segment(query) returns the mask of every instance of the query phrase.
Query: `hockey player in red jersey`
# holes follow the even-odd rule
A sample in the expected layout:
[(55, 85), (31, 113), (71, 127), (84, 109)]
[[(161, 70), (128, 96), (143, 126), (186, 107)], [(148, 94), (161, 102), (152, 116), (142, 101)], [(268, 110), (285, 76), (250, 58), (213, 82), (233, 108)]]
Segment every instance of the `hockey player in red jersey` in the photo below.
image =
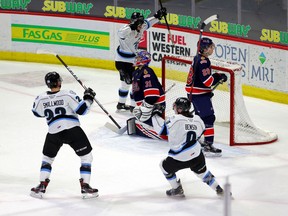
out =
[(211, 63), (208, 57), (213, 54), (215, 46), (212, 40), (209, 38), (203, 37), (200, 41), (198, 53), (195, 57), (190, 69), (187, 80), (186, 89), (189, 98), (192, 102), (194, 107), (195, 113), (201, 117), (205, 124), (206, 129), (204, 133), (204, 142), (201, 144), (205, 155), (210, 156), (221, 156), (222, 150), (217, 148), (213, 146), (214, 140), (214, 123), (216, 118), (214, 112), (212, 101), (212, 97), (213, 95), (211, 87), (215, 85), (219, 82), (227, 82), (227, 76), (223, 73), (212, 73), (211, 68)]
[(52, 170), (52, 164), (58, 152), (64, 143), (69, 145), (79, 157), (81, 162), (80, 171), (80, 179), (81, 193), (83, 198), (96, 197), (98, 196), (98, 189), (94, 189), (89, 185), (91, 173), (91, 166), (93, 158), (91, 145), (84, 131), (81, 129), (78, 115), (83, 115), (87, 114), (96, 94), (91, 88), (86, 89), (82, 101), (73, 91), (61, 90), (62, 79), (57, 72), (48, 72), (45, 77), (45, 82), (50, 90), (36, 97), (33, 106), (32, 112), (37, 117), (46, 118), (48, 129), (42, 152), (43, 154), (40, 172), (40, 183), (38, 186), (31, 188), (31, 196), (42, 199), (50, 180), (49, 178)]
[(204, 155), (201, 150), (201, 146), (198, 141), (205, 129), (205, 125), (199, 116), (190, 113), (191, 103), (186, 97), (181, 97), (176, 99), (173, 105), (173, 108), (175, 115), (169, 118), (167, 122), (167, 127), (169, 131), (169, 140), (170, 149), (166, 158), (160, 162), (160, 167), (164, 175), (170, 184), (172, 189), (166, 191), (166, 196), (184, 196), (184, 191), (181, 184), (180, 179), (177, 180), (176, 172), (188, 168), (196, 174), (198, 178), (199, 178), (211, 188), (216, 191), (217, 195), (223, 196), (223, 190), (216, 180), (213, 174), (207, 169)]
[(145, 31), (160, 21), (163, 17), (167, 15), (166, 8), (161, 8), (155, 15), (144, 20), (144, 17), (141, 13), (137, 12), (132, 13), (130, 23), (125, 25), (119, 29), (117, 34), (119, 39), (119, 45), (117, 48), (115, 60), (115, 66), (119, 72), (120, 78), (121, 83), (118, 92), (119, 97), (117, 107), (117, 111), (128, 110), (132, 111), (135, 105), (133, 100), (131, 100), (131, 106), (125, 105), (129, 91), (132, 81), (132, 74), (135, 70), (135, 66), (133, 66), (137, 52), (139, 52), (138, 47), (139, 43), (142, 38)]
[(148, 66), (151, 60), (151, 54), (146, 51), (142, 51), (137, 54), (134, 65), (138, 68), (133, 72), (132, 87), (132, 98), (135, 100), (136, 106), (133, 110), (134, 118), (128, 120), (128, 134), (134, 134), (155, 139), (160, 139), (167, 140), (167, 133), (166, 126), (162, 117), (162, 115), (165, 109), (165, 93), (157, 77), (152, 68)]

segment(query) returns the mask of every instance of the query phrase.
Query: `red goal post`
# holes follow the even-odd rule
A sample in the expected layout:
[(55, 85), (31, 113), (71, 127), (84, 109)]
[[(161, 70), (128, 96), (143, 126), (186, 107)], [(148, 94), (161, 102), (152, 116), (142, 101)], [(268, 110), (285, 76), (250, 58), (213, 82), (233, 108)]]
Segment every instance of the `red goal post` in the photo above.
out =
[[(210, 59), (212, 66), (212, 73), (216, 72), (225, 73), (229, 79), (224, 84), (220, 85), (214, 90), (212, 100), (216, 118), (215, 124), (225, 127), (229, 129), (229, 143), (231, 146), (240, 145), (254, 145), (271, 143), (276, 141), (278, 137), (275, 133), (263, 130), (256, 126), (255, 125), (250, 118), (246, 108), (242, 92), (241, 76), (242, 72), (242, 67), (237, 64), (220, 60)], [(162, 60), (162, 83), (164, 90), (175, 84), (176, 85), (166, 93), (166, 107), (165, 116), (168, 117), (173, 115), (172, 105), (176, 98), (181, 97), (187, 97), (185, 89), (186, 80), (193, 57), (178, 57), (164, 56)]]

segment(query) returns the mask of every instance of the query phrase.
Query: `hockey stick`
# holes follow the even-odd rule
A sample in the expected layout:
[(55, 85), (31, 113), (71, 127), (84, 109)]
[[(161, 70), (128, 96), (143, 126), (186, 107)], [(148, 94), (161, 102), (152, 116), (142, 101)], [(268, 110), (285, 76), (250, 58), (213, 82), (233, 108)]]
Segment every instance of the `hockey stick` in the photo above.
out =
[[(200, 48), (200, 43), (204, 29), (206, 26), (207, 25), (213, 21), (218, 19), (220, 15), (216, 14), (214, 15), (213, 15), (204, 20), (201, 25), (200, 30), (199, 37), (197, 45), (196, 55), (194, 56), (197, 56), (199, 52)], [(197, 61), (196, 61), (194, 66), (193, 69), (194, 72), (192, 76), (192, 81), (190, 93), (190, 102), (192, 99), (192, 93), (195, 77), (195, 73), (197, 66)]]
[(176, 84), (177, 83), (173, 83), (165, 92), (165, 94), (171, 90)]
[[(87, 89), (87, 88), (77, 76), (69, 67), (62, 59), (57, 53), (52, 52), (48, 50), (38, 49), (37, 52), (37, 54), (48, 54), (56, 56), (57, 58), (65, 67), (78, 82), (86, 91)], [(115, 120), (102, 105), (94, 96), (94, 100), (100, 107), (105, 113), (112, 121), (117, 127), (119, 129), (113, 128), (114, 131), (118, 131), (118, 133), (121, 133), (122, 128), (120, 126)], [(111, 129), (110, 126), (109, 128)]]
[[(164, 18), (168, 32), (169, 35), (173, 46), (174, 45), (176, 44), (174, 43), (170, 29), (170, 27), (168, 23), (166, 15), (165, 14)], [(159, 3), (162, 10), (163, 8), (162, 1), (160, 0), (159, 1)]]
[(222, 85), (224, 80), (222, 79), (220, 80), (219, 81), (219, 82), (215, 84), (211, 90), (212, 93), (221, 83)]
[(207, 25), (213, 21), (219, 18), (219, 16), (220, 15), (216, 14), (214, 15), (213, 15), (204, 20), (202, 24), (201, 24), (199, 37), (198, 42), (196, 55), (197, 55), (200, 49), (200, 41), (202, 37), (202, 35), (204, 31), (204, 29), (206, 26)]

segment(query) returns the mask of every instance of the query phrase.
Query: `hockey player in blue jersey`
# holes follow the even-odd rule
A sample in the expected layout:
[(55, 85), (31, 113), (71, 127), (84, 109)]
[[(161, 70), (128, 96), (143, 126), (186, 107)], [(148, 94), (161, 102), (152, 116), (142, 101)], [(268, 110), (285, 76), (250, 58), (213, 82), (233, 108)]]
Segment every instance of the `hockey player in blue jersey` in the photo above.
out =
[(62, 79), (57, 72), (48, 72), (45, 77), (45, 82), (50, 90), (37, 96), (34, 102), (32, 112), (37, 117), (46, 118), (48, 129), (42, 152), (42, 162), (40, 172), (40, 183), (38, 186), (31, 188), (31, 196), (42, 199), (50, 180), (49, 178), (52, 170), (52, 164), (58, 152), (63, 144), (68, 144), (80, 158), (81, 165), (80, 168), (80, 179), (81, 193), (83, 198), (96, 197), (98, 196), (98, 189), (94, 189), (89, 185), (91, 173), (91, 166), (93, 158), (91, 145), (85, 133), (80, 126), (78, 115), (83, 115), (87, 114), (96, 94), (91, 88), (86, 89), (84, 93), (83, 100), (71, 90), (61, 90)]
[(192, 102), (194, 107), (195, 113), (201, 117), (205, 124), (206, 129), (204, 133), (204, 141), (201, 145), (206, 156), (221, 156), (222, 150), (214, 147), (213, 145), (214, 141), (214, 123), (216, 118), (214, 114), (213, 104), (211, 99), (213, 95), (211, 87), (215, 85), (219, 82), (227, 82), (227, 76), (223, 73), (212, 73), (211, 67), (211, 63), (208, 57), (213, 54), (215, 46), (213, 42), (210, 38), (204, 37), (200, 41), (199, 49), (197, 55), (195, 56), (188, 75), (186, 87), (186, 91), (188, 95), (188, 97)]
[(167, 133), (166, 126), (162, 117), (162, 115), (165, 109), (165, 93), (157, 77), (152, 68), (148, 66), (151, 60), (151, 54), (146, 51), (142, 51), (137, 54), (134, 66), (138, 68), (133, 72), (132, 87), (132, 98), (135, 100), (136, 106), (133, 110), (134, 118), (128, 120), (128, 134), (136, 134), (141, 136), (153, 138), (154, 139), (167, 140)]
[(119, 72), (120, 78), (121, 83), (118, 92), (119, 97), (117, 106), (117, 111), (123, 111), (133, 109), (135, 105), (132, 99), (130, 106), (125, 104), (128, 96), (132, 81), (132, 74), (135, 69), (134, 63), (137, 52), (139, 53), (138, 46), (142, 38), (145, 31), (160, 21), (163, 17), (167, 15), (166, 8), (161, 8), (157, 13), (150, 17), (144, 20), (144, 16), (141, 13), (137, 12), (132, 13), (130, 23), (125, 25), (119, 29), (117, 33), (119, 40), (119, 45), (116, 50), (115, 65)]

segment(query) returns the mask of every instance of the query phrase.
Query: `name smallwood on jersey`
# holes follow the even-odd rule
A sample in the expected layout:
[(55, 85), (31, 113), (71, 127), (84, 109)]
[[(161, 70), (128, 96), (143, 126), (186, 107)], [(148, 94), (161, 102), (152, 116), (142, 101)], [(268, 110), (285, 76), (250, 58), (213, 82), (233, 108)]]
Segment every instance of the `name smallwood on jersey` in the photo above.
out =
[(55, 100), (57, 101), (52, 101), (43, 103), (43, 105), (44, 109), (48, 107), (51, 107), (60, 105), (64, 105), (64, 100)]

